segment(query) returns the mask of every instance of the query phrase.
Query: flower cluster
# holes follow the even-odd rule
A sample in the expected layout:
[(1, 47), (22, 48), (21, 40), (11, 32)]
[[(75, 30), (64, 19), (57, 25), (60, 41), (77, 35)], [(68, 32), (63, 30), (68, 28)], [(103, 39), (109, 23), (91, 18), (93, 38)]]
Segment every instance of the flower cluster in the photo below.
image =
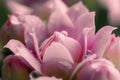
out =
[[(25, 10), (21, 9), (21, 6), (22, 5), (16, 5), (18, 4), (13, 1), (8, 4), (13, 3), (13, 5), (11, 5), (11, 9), (13, 10), (13, 14), (9, 15), (9, 19), (8, 20), (3, 26), (0, 33), (1, 35), (1, 42), (4, 46), (4, 48), (7, 48), (13, 52), (13, 55), (10, 55), (6, 57), (3, 63), (2, 70), (2, 79), (5, 80), (61, 80), (119, 80), (120, 78), (120, 71), (119, 73), (120, 67), (119, 62), (120, 62), (119, 58), (120, 54), (120, 49), (119, 45), (120, 39), (114, 35), (111, 34), (114, 29), (116, 29), (115, 27), (109, 26), (105, 26), (95, 33), (95, 12), (90, 12), (84, 5), (81, 1), (69, 7), (61, 0), (46, 0), (42, 6), (39, 6), (40, 11), (38, 10), (37, 9), (35, 13), (39, 11), (40, 13), (34, 14), (34, 10), (32, 13), (28, 12), (32, 10), (25, 8), (24, 7)], [(48, 14), (46, 19), (41, 19), (39, 15), (46, 16), (41, 13), (43, 12)], [(19, 8), (22, 10), (20, 14), (19, 10), (17, 13), (18, 6)], [(24, 0), (27, 1), (29, 0)], [(35, 9), (35, 4), (34, 7)], [(15, 6), (17, 7), (12, 7)]]

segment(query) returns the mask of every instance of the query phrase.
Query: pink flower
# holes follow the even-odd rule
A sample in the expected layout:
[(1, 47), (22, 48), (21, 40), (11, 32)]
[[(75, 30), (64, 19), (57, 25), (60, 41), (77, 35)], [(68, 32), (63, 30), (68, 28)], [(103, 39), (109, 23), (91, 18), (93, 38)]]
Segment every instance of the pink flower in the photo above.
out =
[[(18, 16), (12, 16), (12, 20), (10, 17), (10, 21), (12, 22), (13, 30), (16, 26), (15, 27), (16, 22), (18, 26), (24, 30), (22, 35), (21, 35), (24, 39), (24, 44), (22, 43), (18, 40), (12, 39), (3, 47), (8, 48), (14, 53), (15, 57), (16, 56), (27, 66), (33, 69), (30, 71), (38, 71), (41, 75), (50, 76), (54, 76), (58, 78), (61, 78), (65, 80), (69, 80), (70, 77), (74, 69), (78, 63), (79, 63), (87, 57), (89, 57), (89, 55), (96, 54), (98, 59), (99, 58), (103, 57), (103, 54), (106, 48), (108, 43), (106, 42), (110, 39), (111, 33), (115, 28), (110, 26), (106, 26), (101, 29), (95, 34), (95, 24), (94, 20), (95, 14), (94, 12), (89, 12), (87, 8), (81, 3), (83, 2), (79, 2), (69, 8), (63, 8), (63, 10), (58, 9), (51, 13), (50, 17), (49, 18), (48, 23), (42, 22), (38, 17), (30, 15), (22, 15), (18, 14)], [(15, 30), (16, 32), (17, 34), (17, 30)], [(9, 26), (6, 27), (9, 28)]]
[(8, 20), (2, 27), (0, 33), (0, 41), (2, 42), (0, 42), (3, 46), (4, 45), (8, 42), (8, 40), (12, 39), (16, 39), (22, 41), (24, 44), (25, 42), (24, 35), (24, 33), (25, 35), (24, 30), (26, 30), (26, 32), (32, 32), (32, 30), (28, 29), (33, 27), (35, 28), (35, 32), (38, 33), (42, 34), (38, 36), (40, 37), (41, 35), (40, 41), (42, 41), (46, 38), (47, 34), (46, 28), (44, 23), (36, 16), (32, 15), (23, 15), (17, 14), (13, 14), (9, 16)]
[(119, 47), (120, 43), (120, 37), (116, 37), (115, 35), (112, 35), (110, 41), (110, 42), (107, 48), (106, 49), (105, 54), (104, 52), (104, 57), (110, 60), (115, 66), (119, 71), (120, 69), (120, 57), (119, 59), (120, 55), (120, 45)]

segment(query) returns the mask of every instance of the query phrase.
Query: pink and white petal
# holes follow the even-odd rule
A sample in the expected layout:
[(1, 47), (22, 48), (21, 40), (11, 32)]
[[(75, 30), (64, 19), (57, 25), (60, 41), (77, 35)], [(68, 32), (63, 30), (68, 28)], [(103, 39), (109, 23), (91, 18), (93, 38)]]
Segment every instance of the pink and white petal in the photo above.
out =
[(104, 57), (108, 58), (116, 67), (119, 71), (120, 69), (120, 38), (118, 37), (116, 38), (115, 36), (115, 39), (110, 42), (112, 43), (108, 46), (106, 51), (105, 52)]
[(30, 80), (61, 80), (63, 79), (53, 77), (44, 76), (37, 78), (32, 78), (32, 76)]
[(91, 44), (91, 40), (92, 41), (95, 34), (95, 13), (93, 12), (90, 12), (86, 13), (80, 16), (75, 23), (77, 35), (79, 36), (76, 37), (78, 41), (82, 42), (84, 41), (81, 41), (84, 35), (83, 34), (83, 30), (86, 28), (91, 28), (91, 29), (88, 33), (87, 37), (88, 39), (87, 38), (88, 46), (92, 45)]
[(44, 21), (43, 23), (41, 19), (40, 21), (40, 18), (36, 16), (32, 15), (26, 15), (25, 17), (24, 15), (25, 23), (23, 25), (25, 28), (25, 32), (30, 33), (35, 33), (36, 36), (39, 44), (40, 43), (46, 38), (47, 33), (45, 25)]
[(61, 59), (53, 59), (42, 63), (41, 65), (41, 69), (43, 74), (49, 76), (53, 76), (61, 78), (65, 79), (63, 80), (69, 79), (69, 77), (71, 74), (76, 65), (77, 64), (74, 64), (68, 61)]
[(81, 2), (83, 1), (79, 1), (79, 2), (70, 7), (68, 11), (68, 14), (72, 21), (75, 22), (78, 17), (85, 13), (89, 12), (85, 5)]
[(61, 44), (56, 42), (53, 42), (46, 50), (43, 56), (43, 62), (48, 61), (54, 59), (61, 59), (66, 60), (72, 63), (74, 63), (74, 62), (71, 55), (67, 49)]
[(25, 19), (25, 23), (23, 25), (25, 28), (24, 37), (25, 35), (25, 42), (28, 48), (32, 50), (33, 52), (34, 50), (34, 52), (38, 57), (39, 51), (39, 47), (43, 41), (47, 36), (47, 31), (44, 23), (36, 16), (30, 15), (28, 15), (24, 17)]
[[(17, 56), (23, 57), (31, 66), (32, 67), (36, 70), (40, 72), (41, 72), (40, 69), (40, 64), (38, 60), (31, 54), (33, 53), (30, 53), (24, 45), (20, 42), (16, 40), (10, 40), (5, 46), (5, 48), (8, 48)], [(26, 63), (27, 62), (23, 62), (25, 61), (21, 59), (21, 61), (27, 65), (28, 66)]]
[(81, 37), (80, 42), (82, 50), (83, 58), (88, 55), (90, 55), (87, 53), (91, 53), (90, 49), (90, 45), (92, 41), (92, 39), (90, 43), (88, 36), (89, 34), (88, 33), (93, 29), (91, 28), (84, 28), (81, 34)]
[(76, 76), (79, 70), (80, 71), (86, 64), (87, 63), (93, 61), (95, 58), (96, 60), (96, 54), (92, 54), (94, 55), (91, 55), (85, 59), (80, 63), (76, 66), (72, 73), (70, 77), (70, 80), (73, 80)]
[(11, 11), (13, 13), (26, 14), (30, 14), (34, 11), (32, 9), (19, 3), (18, 3), (14, 0), (7, 0), (7, 5), (8, 7)]
[(67, 36), (67, 32), (63, 31), (61, 33), (57, 32), (55, 32), (56, 37), (57, 36), (56, 40), (58, 41), (56, 42), (59, 42), (67, 48), (67, 49), (70, 53), (72, 57), (75, 62), (80, 62), (82, 58), (82, 54), (81, 53), (82, 51), (81, 46), (79, 42), (72, 38)]
[(48, 26), (49, 33), (52, 34), (55, 32), (53, 31), (59, 31), (60, 32), (64, 30), (67, 31), (70, 36), (74, 33), (71, 32), (74, 30), (74, 26), (72, 22), (68, 16), (68, 15), (64, 13), (57, 10), (58, 11), (53, 12), (50, 17), (49, 19)]
[(105, 50), (108, 44), (108, 42), (111, 36), (112, 31), (117, 28), (110, 26), (106, 26), (104, 27), (98, 31), (93, 41), (93, 45), (91, 50), (92, 50), (93, 53), (97, 54), (98, 59), (99, 58), (102, 57)]

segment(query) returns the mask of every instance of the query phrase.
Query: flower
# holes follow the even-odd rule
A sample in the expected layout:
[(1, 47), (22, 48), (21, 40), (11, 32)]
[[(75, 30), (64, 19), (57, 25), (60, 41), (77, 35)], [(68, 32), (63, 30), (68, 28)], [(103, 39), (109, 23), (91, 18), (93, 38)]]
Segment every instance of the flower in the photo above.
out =
[(120, 73), (114, 66), (111, 62), (106, 59), (100, 58), (102, 59), (91, 59), (93, 58), (89, 59), (91, 58), (87, 59), (81, 63), (79, 64), (78, 65), (74, 71), (73, 74), (74, 72), (72, 79), (70, 80), (89, 80), (87, 79), (96, 80), (119, 80), (120, 78)]
[[(81, 1), (80, 2), (66, 9), (60, 10), (59, 9), (52, 12), (47, 23), (44, 22), (36, 16), (30, 15), (16, 14), (20, 16), (18, 17), (17, 15), (13, 21), (12, 19), (13, 23), (21, 23), (21, 26), (17, 26), (20, 27), (22, 26), (23, 32), (22, 36), (24, 39), (23, 44), (21, 41), (13, 39), (9, 40), (9, 42), (3, 47), (8, 48), (14, 53), (14, 55), (18, 57), (22, 63), (24, 63), (27, 67), (32, 68), (31, 72), (33, 71), (37, 71), (43, 76), (47, 76), (51, 77), (52, 76), (57, 78), (61, 78), (64, 80), (69, 80), (72, 73), (78, 63), (82, 62), (87, 57), (89, 57), (89, 55), (96, 54), (98, 59), (99, 58), (103, 57), (103, 55), (108, 43), (106, 42), (110, 39), (111, 33), (115, 28), (110, 26), (106, 26), (101, 29), (95, 34), (95, 24), (94, 20), (95, 14), (94, 12), (89, 12), (87, 8), (83, 5)], [(21, 20), (22, 18), (22, 23), (18, 20)], [(13, 24), (13, 30), (15, 26)], [(23, 58), (21, 60), (20, 56), (21, 57)]]
[(45, 37), (46, 37), (47, 33), (48, 32), (44, 32), (46, 31), (45, 25), (37, 16), (31, 15), (23, 15), (17, 14), (13, 14), (11, 15), (10, 15), (7, 21), (2, 27), (0, 31), (0, 42), (2, 46), (6, 44), (10, 39), (16, 39), (22, 41), (24, 43), (25, 43), (24, 34), (24, 30), (27, 29), (28, 29), (28, 31), (30, 31), (29, 28), (32, 27), (30, 28), (35, 27), (37, 27), (34, 29), (38, 29), (34, 31), (38, 32), (42, 32), (40, 33), (42, 34), (38, 36), (41, 36), (42, 35), (43, 38), (39, 38), (42, 39)]
[(120, 62), (119, 64), (120, 61), (120, 57), (119, 59), (120, 55), (120, 46), (119, 48), (120, 41), (120, 37), (116, 37), (115, 35), (111, 35), (111, 38), (109, 44), (106, 49), (104, 55), (104, 57), (110, 60), (115, 66), (119, 71), (120, 69)]

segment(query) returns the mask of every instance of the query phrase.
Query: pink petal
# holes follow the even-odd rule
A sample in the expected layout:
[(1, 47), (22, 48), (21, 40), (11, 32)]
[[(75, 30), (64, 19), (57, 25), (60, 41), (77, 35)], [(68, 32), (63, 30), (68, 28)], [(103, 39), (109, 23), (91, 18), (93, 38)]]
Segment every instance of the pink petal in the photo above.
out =
[(95, 33), (95, 13), (93, 12), (90, 12), (86, 13), (80, 16), (75, 23), (75, 27), (76, 26), (78, 31), (79, 31), (79, 35), (77, 36), (82, 36), (80, 34), (81, 34), (84, 28), (92, 28), (91, 32), (89, 32), (89, 36), (92, 37)]
[[(64, 13), (59, 11), (55, 11), (55, 12), (51, 14), (48, 25), (48, 29), (50, 34), (53, 34), (54, 31), (59, 31), (60, 32), (64, 30), (68, 32), (69, 35), (73, 34), (71, 33), (74, 29), (73, 23), (72, 22), (68, 16)], [(59, 16), (58, 17), (58, 15), (59, 15)]]
[(80, 62), (82, 58), (82, 54), (81, 53), (82, 51), (80, 43), (74, 39), (67, 36), (67, 33), (64, 31), (60, 32), (62, 33), (55, 32), (56, 35), (58, 39), (56, 39), (58, 43), (59, 42), (65, 46), (70, 53), (72, 57), (75, 62)]
[[(83, 30), (86, 28), (90, 28), (92, 29), (88, 32), (87, 36), (88, 40), (87, 38), (88, 46), (92, 45), (91, 44), (91, 40), (92, 41), (95, 34), (95, 13), (93, 12), (89, 12), (87, 13), (86, 13), (80, 16), (77, 20), (75, 24), (76, 28), (77, 26), (76, 30), (78, 37), (77, 35), (78, 41), (79, 39), (81, 43), (82, 42), (84, 41), (82, 39), (84, 35)], [(82, 43), (81, 44), (82, 46)]]
[(43, 41), (47, 36), (47, 33), (46, 28), (44, 24), (37, 16), (28, 15), (24, 17), (26, 22), (25, 22), (23, 26), (25, 27), (25, 42), (28, 48), (35, 52), (37, 55), (38, 57), (39, 53), (39, 47)]
[(114, 66), (111, 62), (106, 60), (107, 59), (97, 59), (95, 60), (94, 60), (90, 62), (89, 62), (79, 71), (78, 72), (77, 76), (77, 80), (81, 80), (79, 79), (84, 80), (90, 80), (88, 79), (93, 80), (119, 80), (120, 78), (120, 73)]
[(119, 71), (120, 69), (120, 64), (119, 66), (120, 62), (120, 37), (115, 37), (115, 34), (114, 36), (110, 44), (110, 45), (107, 46), (107, 50), (105, 52), (104, 57), (109, 59), (116, 67)]
[(68, 61), (61, 59), (53, 59), (46, 62), (43, 62), (41, 65), (41, 69), (43, 74), (49, 76), (53, 76), (57, 77), (62, 78), (65, 80), (68, 79), (71, 74), (73, 70), (76, 65)]
[(63, 79), (53, 77), (43, 76), (42, 77), (36, 78), (32, 78), (29, 80), (61, 80)]
[(73, 80), (76, 75), (77, 75), (78, 71), (80, 71), (83, 67), (84, 69), (84, 67), (86, 64), (87, 63), (94, 60), (96, 58), (96, 54), (92, 54), (94, 55), (91, 55), (85, 59), (80, 63), (79, 63), (73, 71), (71, 77), (70, 75), (70, 80)]
[[(32, 67), (36, 70), (41, 72), (40, 69), (40, 64), (38, 60), (30, 53), (22, 43), (16, 40), (10, 40), (5, 46), (5, 48), (9, 48), (12, 52), (13, 50), (13, 53), (17, 56), (23, 57), (31, 66)], [(24, 60), (21, 59), (21, 61), (27, 65), (24, 61)]]
[(95, 33), (95, 22), (94, 17), (95, 19), (95, 13), (93, 12), (87, 12), (89, 13), (85, 13), (80, 16), (76, 21), (75, 24), (76, 28), (76, 32), (75, 30), (77, 37), (75, 39), (79, 41), (80, 43), (84, 54), (86, 54), (87, 50), (91, 48), (92, 43)]
[(102, 57), (106, 47), (107, 47), (108, 42), (110, 38), (111, 34), (114, 29), (117, 29), (115, 27), (107, 26), (104, 27), (98, 31), (96, 35), (94, 41), (93, 39), (93, 44), (92, 49), (93, 53), (97, 54), (97, 57)]
[(1, 41), (0, 42), (4, 45), (9, 41), (7, 40), (13, 39), (17, 39), (23, 42), (24, 42), (24, 28), (21, 24), (25, 23), (22, 21), (24, 21), (22, 17), (20, 16), (22, 15), (16, 14), (11, 14), (13, 15), (9, 15), (8, 21), (3, 25), (0, 31), (0, 39)]
[(88, 12), (88, 10), (84, 4), (83, 5), (82, 1), (79, 1), (79, 2), (75, 4), (71, 7), (69, 8), (68, 13), (68, 14), (73, 22), (75, 22), (77, 18), (83, 14)]
[(41, 47), (41, 54), (40, 52), (41, 56), (43, 56), (46, 50), (53, 42), (57, 42), (61, 44), (68, 50), (71, 55), (73, 59), (76, 63), (81, 61), (82, 57), (81, 51), (82, 53), (81, 47), (78, 41), (74, 40), (74, 39), (67, 36), (67, 32), (65, 31), (63, 31), (60, 33), (56, 31), (57, 32), (53, 32), (55, 33), (49, 38), (44, 41)]
[(61, 59), (69, 61), (72, 63), (74, 63), (73, 59), (72, 58), (72, 57), (69, 52), (63, 45), (59, 43), (53, 42), (46, 50), (44, 55), (43, 58), (43, 62), (48, 61), (54, 59)]
[[(25, 27), (25, 31), (27, 33), (30, 34), (30, 33), (35, 33), (35, 34), (39, 42), (38, 43), (41, 43), (46, 38), (46, 34), (47, 34), (46, 27), (45, 26), (45, 24), (40, 20), (40, 18), (36, 16), (33, 15), (26, 15), (26, 16), (24, 16), (25, 23), (23, 25)], [(25, 36), (26, 37), (26, 36)], [(26, 39), (27, 39), (27, 38)]]
[(7, 3), (8, 7), (12, 12), (13, 13), (28, 14), (31, 14), (32, 13), (32, 9), (31, 9), (28, 7), (18, 3), (16, 1), (12, 0), (7, 0)]

